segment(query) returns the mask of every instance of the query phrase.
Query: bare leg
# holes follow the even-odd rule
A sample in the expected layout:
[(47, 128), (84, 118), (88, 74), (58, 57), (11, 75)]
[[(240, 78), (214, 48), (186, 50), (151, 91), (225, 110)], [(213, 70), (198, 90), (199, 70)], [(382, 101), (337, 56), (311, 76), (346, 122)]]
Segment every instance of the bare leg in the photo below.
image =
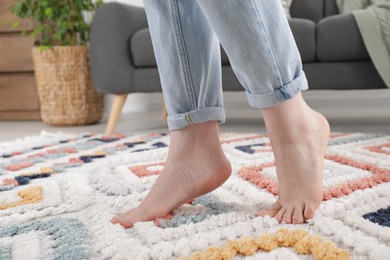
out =
[(133, 226), (135, 222), (152, 220), (165, 215), (174, 209), (193, 199), (211, 191), (217, 188), (227, 180), (231, 173), (231, 167), (229, 162), (225, 156), (220, 144), (218, 128), (218, 123), (214, 121), (210, 121), (205, 123), (191, 125), (180, 130), (174, 131), (171, 134), (169, 154), (163, 170), (148, 194), (138, 207), (122, 215), (117, 216), (112, 219), (113, 224), (118, 223), (127, 228)]
[(301, 92), (293, 98), (288, 100), (277, 106), (267, 109), (262, 110), (266, 125), (270, 138), (276, 161), (276, 168), (279, 185), (279, 197), (277, 202), (266, 212), (259, 212), (260, 215), (269, 215), (282, 222), (298, 224), (314, 217), (316, 211), (319, 206), (323, 196), (323, 165), (324, 157), (329, 137), (329, 125), (326, 119), (320, 114), (308, 107), (302, 97)]

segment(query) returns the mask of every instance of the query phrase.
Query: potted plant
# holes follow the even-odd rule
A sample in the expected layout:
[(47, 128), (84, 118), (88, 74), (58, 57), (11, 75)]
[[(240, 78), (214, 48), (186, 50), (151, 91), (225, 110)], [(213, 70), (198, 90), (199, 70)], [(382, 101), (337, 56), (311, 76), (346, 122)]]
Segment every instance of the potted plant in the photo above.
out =
[(19, 17), (32, 19), (34, 23), (34, 29), (29, 34), (36, 39), (32, 51), (42, 120), (48, 124), (58, 126), (92, 124), (97, 122), (101, 119), (103, 110), (103, 96), (96, 93), (93, 87), (90, 75), (88, 43), (91, 18), (98, 7), (102, 4), (104, 0), (14, 0), (11, 11)]

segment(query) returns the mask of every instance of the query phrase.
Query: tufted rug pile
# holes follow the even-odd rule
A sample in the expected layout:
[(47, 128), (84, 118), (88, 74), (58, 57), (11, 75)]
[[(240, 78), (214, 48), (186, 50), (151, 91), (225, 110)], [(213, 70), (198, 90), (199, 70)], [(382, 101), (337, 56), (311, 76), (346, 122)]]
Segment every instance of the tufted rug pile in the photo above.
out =
[(212, 192), (184, 205), (171, 214), (150, 222), (138, 223), (132, 228), (126, 229), (110, 223), (111, 216), (137, 206), (145, 196), (163, 167), (169, 144), (169, 136), (157, 133), (148, 133), (141, 135), (126, 133), (107, 136), (98, 134), (71, 135), (62, 133), (51, 134), (44, 132), (40, 135), (11, 142), (0, 143), (0, 259), (173, 259), (190, 257), (197, 259), (259, 259), (390, 259), (390, 136), (380, 134), (332, 133), (325, 161), (324, 198), (316, 217), (308, 223), (300, 225), (280, 224), (271, 217), (256, 217), (257, 210), (267, 208), (276, 200), (278, 192), (273, 155), (268, 137), (262, 134), (228, 133), (220, 135), (223, 148), (233, 167), (233, 175), (223, 186)]

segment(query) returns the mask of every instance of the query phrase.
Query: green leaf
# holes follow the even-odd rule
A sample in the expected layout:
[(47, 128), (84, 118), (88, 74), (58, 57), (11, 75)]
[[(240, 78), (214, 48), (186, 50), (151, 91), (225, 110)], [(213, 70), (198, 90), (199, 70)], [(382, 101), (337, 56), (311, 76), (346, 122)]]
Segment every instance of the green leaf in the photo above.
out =
[(97, 6), (98, 7), (99, 7), (104, 4), (104, 0), (97, 0), (96, 4)]
[(39, 47), (38, 47), (41, 52), (44, 52), (45, 51), (53, 48), (53, 46), (40, 45)]
[(39, 26), (35, 28), (31, 34), (32, 37), (34, 37), (39, 33), (42, 31), (43, 27), (44, 26)]
[(57, 32), (54, 34), (54, 38), (58, 41), (60, 41), (62, 38), (62, 33), (61, 32)]
[[(38, 23), (38, 26), (29, 34), (33, 37), (35, 37), (40, 33), (39, 41), (35, 41), (36, 46), (43, 46), (64, 45), (85, 44), (89, 38), (90, 23), (85, 20), (86, 16), (83, 14), (87, 13), (93, 15), (98, 7), (102, 5), (105, 2), (102, 0), (9, 0), (13, 3), (10, 9), (17, 16), (23, 18), (30, 18)], [(15, 21), (11, 28), (15, 28), (19, 25)], [(24, 31), (23, 31), (22, 35), (29, 33)], [(75, 35), (77, 35), (77, 42), (75, 42)]]
[(51, 8), (46, 8), (45, 10), (45, 14), (48, 18), (52, 18), (53, 16), (53, 9)]
[(11, 28), (13, 29), (17, 28), (20, 24), (20, 22), (18, 21), (16, 21), (12, 23)]

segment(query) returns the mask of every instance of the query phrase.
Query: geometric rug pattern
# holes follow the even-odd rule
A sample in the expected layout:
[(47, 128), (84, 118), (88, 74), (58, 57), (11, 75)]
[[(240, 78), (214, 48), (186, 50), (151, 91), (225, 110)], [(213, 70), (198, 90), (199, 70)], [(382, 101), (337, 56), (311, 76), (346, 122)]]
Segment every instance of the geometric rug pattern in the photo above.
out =
[[(221, 134), (221, 144), (232, 165), (233, 173), (227, 182), (219, 188), (182, 206), (170, 214), (152, 221), (135, 224), (133, 228), (127, 229), (110, 223), (112, 216), (137, 206), (146, 195), (164, 166), (169, 146), (169, 135), (157, 133), (136, 134), (126, 133), (107, 135), (89, 133), (81, 135), (43, 133), (39, 135), (11, 142), (0, 143), (0, 259), (176, 259), (180, 257), (200, 257), (205, 251), (217, 259), (215, 253), (230, 245), (234, 247), (241, 243), (247, 251), (236, 248), (233, 259), (338, 259), (325, 248), (337, 248), (345, 259), (390, 259), (390, 136), (379, 134), (349, 133), (332, 133), (325, 159), (323, 201), (315, 218), (308, 223), (297, 225), (279, 223), (271, 217), (259, 217), (255, 214), (261, 209), (267, 209), (276, 199), (279, 191), (275, 171), (274, 159), (268, 137), (264, 134), (232, 133)], [(294, 241), (289, 244), (280, 240), (283, 234), (295, 234)], [(270, 249), (255, 239), (259, 237), (277, 244)], [(309, 245), (313, 249), (298, 253), (297, 245)]]

